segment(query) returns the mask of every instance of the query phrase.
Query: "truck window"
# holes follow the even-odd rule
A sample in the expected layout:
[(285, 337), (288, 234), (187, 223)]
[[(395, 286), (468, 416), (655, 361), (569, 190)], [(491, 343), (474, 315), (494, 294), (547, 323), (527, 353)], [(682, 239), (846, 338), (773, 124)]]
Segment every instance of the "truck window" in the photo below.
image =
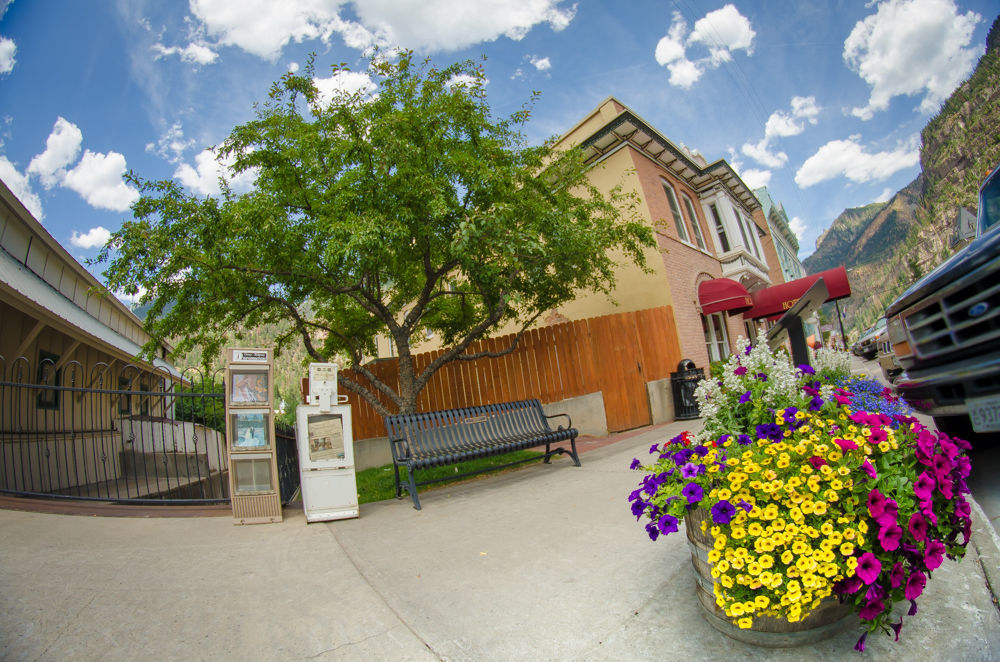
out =
[(1000, 174), (995, 174), (987, 183), (981, 192), (979, 226), (979, 235), (984, 234), (1000, 222)]

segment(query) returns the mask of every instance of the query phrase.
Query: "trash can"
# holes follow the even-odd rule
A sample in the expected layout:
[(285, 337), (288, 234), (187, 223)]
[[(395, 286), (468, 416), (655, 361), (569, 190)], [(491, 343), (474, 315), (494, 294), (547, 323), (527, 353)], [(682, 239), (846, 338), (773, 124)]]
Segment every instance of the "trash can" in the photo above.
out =
[(696, 368), (694, 362), (688, 359), (683, 359), (678, 365), (678, 371), (670, 373), (675, 415), (675, 420), (686, 420), (699, 418), (700, 414), (698, 404), (694, 394), (698, 382), (704, 379), (704, 369)]

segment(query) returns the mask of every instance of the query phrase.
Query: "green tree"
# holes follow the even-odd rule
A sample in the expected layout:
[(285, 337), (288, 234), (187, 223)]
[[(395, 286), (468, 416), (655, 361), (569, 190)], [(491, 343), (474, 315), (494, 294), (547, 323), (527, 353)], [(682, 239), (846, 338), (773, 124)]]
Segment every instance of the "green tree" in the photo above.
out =
[[(542, 313), (573, 299), (582, 289), (610, 293), (614, 284), (615, 256), (644, 265), (643, 248), (654, 245), (652, 232), (635, 213), (635, 199), (616, 189), (606, 196), (589, 183), (580, 150), (556, 150), (553, 142), (529, 146), (522, 132), (537, 94), (510, 118), (493, 119), (487, 102), (483, 66), (469, 61), (439, 69), (402, 52), (393, 61), (376, 54), (366, 71), (378, 88), (374, 94), (339, 92), (328, 98), (317, 89), (312, 61), (302, 75), (288, 74), (273, 85), (268, 100), (256, 108), (256, 119), (236, 127), (216, 152), (230, 175), (251, 174), (256, 182), (251, 192), (236, 194), (223, 178), (221, 197), (190, 196), (174, 181), (149, 181), (131, 173), (127, 177), (142, 192), (129, 219), (100, 252), (109, 288), (130, 293), (146, 290), (142, 300), (152, 302), (146, 322), (152, 337), (147, 352), (162, 338), (173, 338), (179, 353), (201, 344), (206, 356), (217, 356), (227, 331), (281, 321), (291, 322), (288, 332), (276, 339), (276, 350), (299, 341), (315, 361), (342, 356), (364, 381), (341, 376), (341, 385), (362, 395), (381, 413), (415, 411), (418, 394), (435, 372), (448, 362), (497, 355), (467, 352), (473, 342), (513, 322), (524, 332)], [(399, 358), (399, 386), (382, 383), (363, 363), (374, 353), (377, 333), (392, 338)], [(412, 346), (429, 331), (439, 335), (448, 350), (420, 372), (415, 369)], [(348, 72), (341, 64), (332, 68), (335, 78)]]

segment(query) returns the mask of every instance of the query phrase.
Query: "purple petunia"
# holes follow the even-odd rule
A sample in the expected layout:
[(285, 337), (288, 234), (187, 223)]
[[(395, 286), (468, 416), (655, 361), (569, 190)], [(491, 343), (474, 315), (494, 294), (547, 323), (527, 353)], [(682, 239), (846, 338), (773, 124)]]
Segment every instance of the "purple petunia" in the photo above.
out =
[(701, 501), (704, 495), (703, 487), (695, 483), (688, 483), (682, 490), (682, 494), (687, 500), (688, 504), (695, 504)]
[(739, 434), (737, 439), (737, 443), (744, 446), (751, 445), (752, 441), (749, 435), (743, 434)]
[(672, 515), (666, 514), (661, 516), (657, 522), (657, 526), (660, 532), (664, 535), (678, 531), (678, 519)]
[(732, 519), (736, 512), (735, 506), (727, 500), (721, 500), (711, 507), (712, 520), (717, 524), (728, 524)]
[(740, 396), (739, 401), (740, 405), (748, 402), (751, 398), (752, 392), (748, 390)]
[(695, 478), (698, 474), (698, 466), (689, 462), (681, 466), (681, 474), (684, 479), (690, 479)]
[(867, 602), (865, 606), (857, 613), (862, 620), (873, 620), (885, 610), (885, 605), (883, 599), (878, 599)]
[(810, 366), (811, 365), (805, 364), (801, 364), (796, 367), (804, 374), (808, 374), (812, 375), (815, 374), (815, 369)]
[(767, 382), (768, 381), (768, 377), (766, 373), (758, 373), (755, 375), (755, 379), (760, 380), (758, 381)]
[(630, 470), (634, 470), (638, 469), (641, 465), (640, 461), (636, 458), (633, 458), (632, 462), (630, 465)]

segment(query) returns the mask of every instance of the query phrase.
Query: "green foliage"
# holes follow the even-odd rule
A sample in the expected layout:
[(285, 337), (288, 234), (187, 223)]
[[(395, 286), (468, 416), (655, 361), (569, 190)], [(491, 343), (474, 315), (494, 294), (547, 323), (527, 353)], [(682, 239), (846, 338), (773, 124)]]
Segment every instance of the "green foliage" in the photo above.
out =
[[(221, 433), (225, 433), (225, 403), (223, 398), (201, 397), (186, 397), (182, 396), (176, 399), (174, 407), (174, 415), (177, 420), (189, 421), (202, 424)], [(222, 380), (210, 381), (203, 380), (178, 389), (179, 393), (195, 396), (199, 394), (224, 394), (224, 385)]]
[[(161, 339), (172, 338), (180, 354), (200, 345), (205, 356), (217, 356), (232, 329), (253, 329), (266, 324), (286, 324), (288, 329), (276, 338), (276, 350), (300, 343), (313, 361), (343, 357), (400, 411), (415, 411), (417, 393), (443, 364), (461, 357), (472, 342), (510, 323), (526, 327), (544, 312), (573, 299), (580, 290), (611, 292), (616, 265), (608, 250), (644, 266), (643, 249), (654, 244), (652, 233), (635, 212), (635, 200), (616, 189), (607, 197), (589, 183), (580, 151), (527, 145), (521, 129), (530, 117), (530, 104), (507, 119), (494, 120), (487, 103), (483, 68), (470, 60), (439, 69), (404, 52), (393, 62), (376, 53), (367, 72), (379, 87), (376, 95), (340, 92), (327, 100), (315, 86), (313, 64), (276, 82), (253, 120), (237, 127), (216, 151), (230, 176), (253, 175), (255, 187), (241, 195), (224, 186), (221, 198), (190, 195), (173, 181), (149, 181), (130, 173), (128, 178), (142, 193), (127, 221), (100, 254), (110, 288), (133, 294), (144, 288), (151, 351)], [(383, 384), (362, 367), (379, 334), (392, 338), (400, 358), (400, 385)], [(429, 330), (442, 339), (448, 351), (418, 374), (411, 359), (411, 340), (422, 339)], [(382, 413), (389, 413), (370, 387), (341, 378), (341, 385), (361, 393)], [(347, 71), (341, 64), (332, 68), (335, 75)]]

